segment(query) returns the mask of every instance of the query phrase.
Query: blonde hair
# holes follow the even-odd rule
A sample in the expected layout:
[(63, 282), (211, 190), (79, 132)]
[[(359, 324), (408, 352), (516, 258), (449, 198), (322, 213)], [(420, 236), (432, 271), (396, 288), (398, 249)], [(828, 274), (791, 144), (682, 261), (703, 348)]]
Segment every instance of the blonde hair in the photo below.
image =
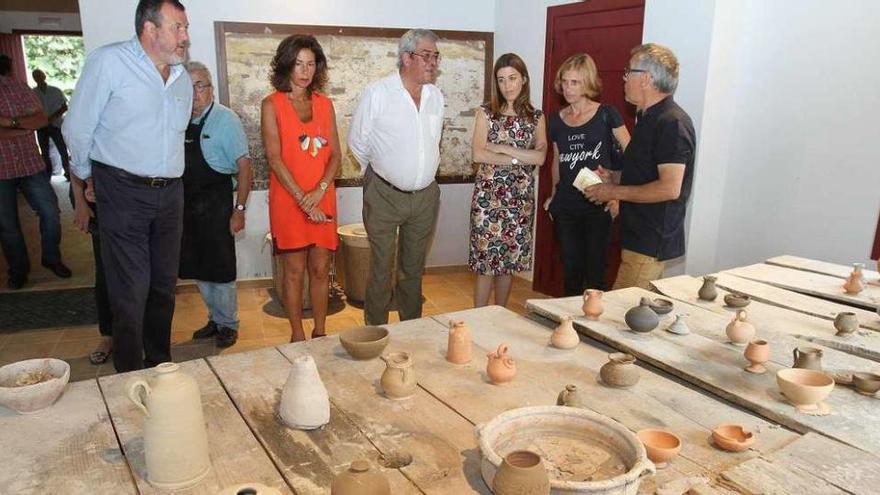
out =
[(580, 53), (568, 57), (557, 70), (554, 82), (554, 89), (559, 94), (563, 94), (562, 87), (562, 78), (564, 73), (573, 70), (579, 72), (586, 91), (585, 95), (591, 99), (595, 99), (601, 94), (602, 88), (601, 80), (598, 75), (597, 67), (593, 59), (587, 53)]

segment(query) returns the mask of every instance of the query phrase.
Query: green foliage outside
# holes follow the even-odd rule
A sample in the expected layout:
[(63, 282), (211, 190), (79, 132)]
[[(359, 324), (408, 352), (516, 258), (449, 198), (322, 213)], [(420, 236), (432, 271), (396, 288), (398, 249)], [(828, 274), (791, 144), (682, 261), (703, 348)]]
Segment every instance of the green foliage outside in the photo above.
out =
[(31, 86), (35, 85), (30, 74), (35, 69), (41, 69), (46, 75), (48, 84), (59, 88), (70, 98), (83, 65), (85, 56), (82, 38), (77, 36), (39, 35), (25, 35), (23, 38), (28, 77)]

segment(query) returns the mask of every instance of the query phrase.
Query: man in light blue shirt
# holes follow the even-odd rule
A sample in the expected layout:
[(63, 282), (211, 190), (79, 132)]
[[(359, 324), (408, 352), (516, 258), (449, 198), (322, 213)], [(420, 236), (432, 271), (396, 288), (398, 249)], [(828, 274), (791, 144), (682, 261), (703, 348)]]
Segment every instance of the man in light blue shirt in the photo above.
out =
[(114, 365), (119, 372), (149, 367), (171, 360), (170, 336), (180, 251), (183, 205), (184, 138), (191, 114), (192, 88), (190, 78), (180, 64), (184, 61), (189, 43), (188, 22), (184, 7), (178, 0), (139, 0), (135, 16), (136, 38), (104, 46), (89, 54), (75, 90), (62, 130), (71, 154), (73, 175), (86, 182), (86, 195), (95, 190), (102, 253), (112, 315)]

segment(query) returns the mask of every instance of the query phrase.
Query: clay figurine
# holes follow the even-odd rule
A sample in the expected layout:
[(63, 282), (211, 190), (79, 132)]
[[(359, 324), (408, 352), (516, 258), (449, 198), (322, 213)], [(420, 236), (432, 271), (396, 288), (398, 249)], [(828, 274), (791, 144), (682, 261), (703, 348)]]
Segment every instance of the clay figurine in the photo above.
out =
[(550, 341), (553, 346), (560, 349), (571, 349), (576, 347), (580, 343), (580, 339), (575, 329), (574, 329), (571, 317), (564, 317), (554, 332), (552, 333)]
[(689, 328), (685, 320), (690, 315), (686, 314), (677, 314), (675, 319), (673, 323), (669, 325), (666, 330), (671, 333), (679, 335), (686, 335), (690, 333)]
[(646, 297), (642, 297), (639, 305), (628, 310), (625, 315), (625, 321), (631, 330), (640, 333), (646, 333), (651, 331), (659, 325), (659, 316), (650, 308), (651, 300)]
[(855, 313), (853, 312), (839, 312), (835, 318), (834, 323), (834, 327), (837, 331), (836, 336), (848, 336), (855, 332), (859, 327), (859, 322)]
[(843, 286), (847, 294), (852, 294), (852, 295), (860, 293), (865, 287), (865, 279), (862, 271), (863, 263), (853, 263), (854, 268)]
[(522, 450), (513, 452), (505, 456), (495, 475), (492, 485), (492, 490), (495, 495), (542, 495), (550, 493), (550, 484), (549, 475), (539, 455), (529, 451)]
[(730, 343), (737, 345), (745, 345), (749, 343), (755, 335), (756, 331), (755, 327), (748, 320), (746, 310), (740, 309), (731, 321), (726, 328), (726, 333)]
[(563, 391), (560, 392), (557, 399), (557, 405), (564, 406), (586, 408), (586, 403), (584, 395), (578, 391), (577, 386), (572, 384), (568, 384)]
[(766, 368), (762, 365), (770, 359), (770, 351), (768, 342), (765, 340), (755, 340), (750, 342), (744, 352), (744, 356), (751, 364), (745, 368), (746, 371), (757, 374), (761, 374), (766, 372)]
[(412, 361), (409, 354), (405, 352), (392, 352), (380, 358), (386, 363), (386, 368), (381, 377), (380, 383), (385, 394), (388, 398), (395, 399), (403, 399), (412, 395), (415, 391), (417, 387), (417, 382)]
[(337, 475), (334, 479), (331, 485), (331, 495), (391, 495), (391, 490), (390, 485), (387, 479), (379, 470), (373, 469), (369, 461), (363, 459), (359, 459), (352, 462), (349, 469)]
[(802, 346), (793, 349), (793, 356), (794, 360), (792, 368), (797, 368), (808, 369), (818, 371), (822, 371), (821, 359), (823, 354), (822, 350), (818, 348), (806, 346)]
[(584, 293), (584, 302), (582, 308), (582, 310), (586, 318), (590, 320), (598, 320), (599, 316), (603, 313), (603, 306), (602, 301), (603, 291), (595, 289), (587, 289)]
[(635, 366), (636, 358), (630, 354), (624, 353), (612, 353), (608, 355), (609, 361), (600, 368), (600, 376), (602, 383), (610, 387), (623, 388), (629, 387), (634, 385), (640, 380), (639, 368)]
[(472, 358), (472, 336), (469, 328), (464, 321), (451, 321), (449, 330), (448, 345), (446, 359), (455, 364), (465, 364), (470, 362)]
[(505, 344), (500, 344), (496, 351), (487, 354), (488, 361), (486, 370), (489, 380), (494, 384), (499, 385), (511, 381), (516, 373), (515, 361), (508, 355), (508, 346)]
[(717, 290), (715, 284), (717, 277), (711, 275), (707, 275), (703, 277), (704, 281), (698, 292), (698, 298), (705, 301), (714, 301), (717, 297)]
[(282, 390), (281, 398), (278, 407), (278, 415), (285, 424), (291, 428), (307, 430), (319, 428), (330, 422), (330, 407), (328, 393), (319, 375), (315, 362), (311, 355), (302, 355), (294, 359), (288, 378)]

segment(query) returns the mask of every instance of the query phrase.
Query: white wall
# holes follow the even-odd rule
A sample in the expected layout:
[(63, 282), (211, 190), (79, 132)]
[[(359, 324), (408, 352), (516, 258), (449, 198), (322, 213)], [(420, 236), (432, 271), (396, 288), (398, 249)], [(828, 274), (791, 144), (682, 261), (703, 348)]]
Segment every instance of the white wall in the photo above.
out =
[[(494, 3), (489, 0), (459, 0), (404, 2), (381, 0), (327, 0), (320, 2), (273, 0), (190, 0), (185, 2), (190, 25), (191, 59), (203, 61), (216, 75), (216, 53), (214, 39), (214, 21), (258, 22), (282, 24), (333, 25), (406, 28), (417, 27), (453, 30), (494, 31)], [(461, 265), (467, 262), (469, 218), (468, 206), (472, 192), (472, 184), (442, 185), (440, 219), (432, 248), (427, 261), (428, 266)], [(134, 34), (133, 20), (136, 0), (80, 0), (80, 13), (86, 51), (111, 42), (131, 38)], [(267, 191), (257, 191), (250, 199), (245, 232), (237, 241), (239, 279), (271, 276), (270, 250), (262, 251), (263, 240), (268, 228)], [(339, 224), (361, 221), (361, 188), (339, 188), (337, 193)]]
[(13, 29), (20, 30), (49, 31), (80, 31), (81, 27), (80, 22), (80, 15), (73, 13), (58, 13), (36, 12), (10, 11), (0, 11), (0, 32), (7, 33), (11, 33)]

